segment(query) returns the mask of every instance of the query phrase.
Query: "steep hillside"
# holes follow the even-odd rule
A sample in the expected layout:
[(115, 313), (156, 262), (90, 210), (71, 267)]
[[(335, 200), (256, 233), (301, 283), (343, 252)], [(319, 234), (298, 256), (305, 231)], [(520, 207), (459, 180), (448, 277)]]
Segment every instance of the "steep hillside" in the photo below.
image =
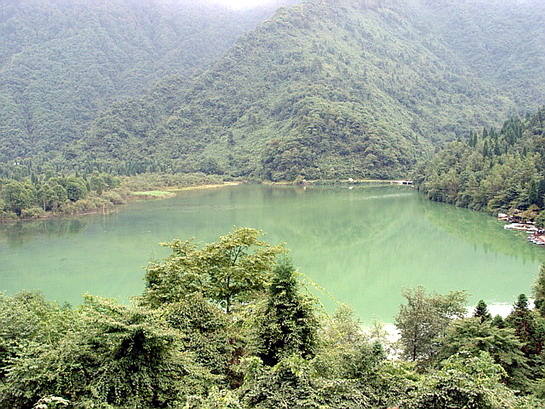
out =
[(0, 6), (0, 122), (0, 159), (25, 157), (58, 149), (81, 136), (82, 132), (99, 111), (106, 109), (112, 102), (125, 97), (147, 93), (151, 84), (169, 75), (177, 75), (186, 78), (206, 67), (228, 49), (239, 36), (272, 13), (271, 8), (249, 12), (233, 11), (201, 2), (156, 0), (145, 1), (133, 0), (4, 0)]
[[(244, 37), (207, 72), (182, 89), (170, 84), (161, 85), (170, 90), (169, 106), (165, 108), (163, 94), (156, 92), (143, 99), (116, 106), (94, 123), (84, 145), (90, 160), (98, 159), (103, 164), (150, 161), (175, 171), (200, 171), (238, 175), (257, 175), (274, 180), (302, 177), (310, 178), (347, 176), (362, 177), (396, 177), (406, 174), (417, 158), (434, 149), (432, 145), (453, 139), (471, 126), (496, 124), (510, 113), (535, 107), (545, 96), (542, 84), (545, 77), (545, 68), (534, 61), (545, 56), (544, 41), (525, 41), (526, 37), (541, 38), (545, 32), (542, 24), (528, 25), (521, 16), (529, 16), (530, 22), (545, 17), (544, 9), (529, 1), (517, 2), (517, 18), (511, 18), (511, 10), (483, 0), (457, 2), (422, 0), (399, 2), (395, 0), (371, 1), (334, 0), (325, 2), (308, 3), (279, 10), (275, 16)], [(499, 23), (507, 19), (500, 38), (490, 38), (489, 23), (481, 24), (482, 15)], [(511, 39), (521, 46), (494, 51)], [(471, 43), (489, 51), (479, 59)], [(497, 54), (503, 62), (493, 63), (488, 59)], [(472, 37), (463, 43), (462, 33)], [(508, 80), (513, 76), (521, 79), (517, 82)], [(528, 93), (527, 84), (536, 84)]]

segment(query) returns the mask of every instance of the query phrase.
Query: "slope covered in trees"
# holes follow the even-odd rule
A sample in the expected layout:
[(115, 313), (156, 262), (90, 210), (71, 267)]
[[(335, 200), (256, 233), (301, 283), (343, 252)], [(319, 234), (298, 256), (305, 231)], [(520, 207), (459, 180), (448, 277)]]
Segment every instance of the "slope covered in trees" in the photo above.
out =
[(91, 120), (114, 101), (148, 92), (151, 84), (167, 76), (178, 75), (181, 81), (205, 68), (227, 50), (238, 37), (272, 12), (270, 7), (249, 12), (235, 11), (205, 2), (194, 2), (186, 0), (3, 0), (0, 9), (0, 128), (0, 160), (20, 158), (60, 149), (81, 136)]
[(523, 119), (515, 117), (505, 122), (501, 129), (485, 128), (480, 132), (471, 132), (467, 138), (449, 144), (432, 159), (415, 170), (415, 180), (420, 190), (424, 192), (433, 200), (440, 201), (491, 213), (505, 212), (515, 209), (526, 211), (525, 217), (532, 220), (537, 217), (540, 225), (545, 225), (545, 212), (540, 218), (537, 214), (545, 209), (545, 107)]
[(346, 176), (391, 177), (404, 175), (422, 153), (432, 149), (432, 145), (453, 139), (470, 126), (497, 124), (511, 112), (523, 112), (544, 98), (545, 68), (539, 62), (545, 56), (544, 27), (539, 23), (545, 16), (545, 8), (537, 2), (464, 1), (460, 2), (413, 0), (409, 2), (336, 0), (303, 4), (279, 10), (275, 16), (239, 40), (231, 50), (211, 68), (183, 89), (168, 82), (145, 98), (117, 105), (94, 122), (82, 146), (103, 164), (152, 159), (174, 171), (200, 171), (238, 175), (257, 175), (268, 179), (323, 178)]

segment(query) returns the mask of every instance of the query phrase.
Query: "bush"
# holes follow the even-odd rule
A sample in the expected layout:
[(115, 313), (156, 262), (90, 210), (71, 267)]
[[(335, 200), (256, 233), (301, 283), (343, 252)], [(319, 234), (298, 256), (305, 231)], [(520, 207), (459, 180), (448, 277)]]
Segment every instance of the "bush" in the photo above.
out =
[(44, 216), (46, 213), (43, 209), (35, 207), (34, 207), (26, 209), (22, 209), (21, 214), (21, 218), (26, 219), (36, 219)]
[(127, 200), (121, 196), (118, 192), (110, 191), (102, 193), (102, 197), (103, 199), (111, 203), (111, 204), (118, 205), (127, 203)]
[(544, 210), (539, 213), (540, 214), (536, 217), (535, 222), (537, 227), (540, 228), (545, 228), (545, 210)]

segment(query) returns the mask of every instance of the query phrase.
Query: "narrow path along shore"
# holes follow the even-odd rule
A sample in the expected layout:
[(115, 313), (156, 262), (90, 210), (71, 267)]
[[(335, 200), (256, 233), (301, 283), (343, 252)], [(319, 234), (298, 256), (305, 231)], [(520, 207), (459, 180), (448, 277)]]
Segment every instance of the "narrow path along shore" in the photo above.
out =
[(266, 182), (267, 183), (275, 185), (345, 185), (360, 185), (371, 184), (394, 185), (413, 185), (413, 181), (408, 179), (357, 179), (350, 178), (346, 179), (312, 180), (300, 179), (302, 180), (290, 181)]

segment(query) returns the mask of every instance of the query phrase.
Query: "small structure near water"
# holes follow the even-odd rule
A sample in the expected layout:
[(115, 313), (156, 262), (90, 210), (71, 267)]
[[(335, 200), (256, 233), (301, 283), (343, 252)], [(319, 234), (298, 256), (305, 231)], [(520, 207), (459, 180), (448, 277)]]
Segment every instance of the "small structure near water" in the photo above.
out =
[(413, 181), (411, 180), (394, 180), (390, 182), (390, 184), (397, 185), (413, 185)]
[(505, 221), (509, 223), (509, 224), (504, 225), (504, 229), (509, 230), (523, 231), (529, 234), (528, 241), (533, 244), (538, 245), (545, 245), (545, 230), (537, 228), (534, 222), (528, 221), (523, 222), (519, 214), (511, 215), (499, 213), (497, 218), (501, 221)]

